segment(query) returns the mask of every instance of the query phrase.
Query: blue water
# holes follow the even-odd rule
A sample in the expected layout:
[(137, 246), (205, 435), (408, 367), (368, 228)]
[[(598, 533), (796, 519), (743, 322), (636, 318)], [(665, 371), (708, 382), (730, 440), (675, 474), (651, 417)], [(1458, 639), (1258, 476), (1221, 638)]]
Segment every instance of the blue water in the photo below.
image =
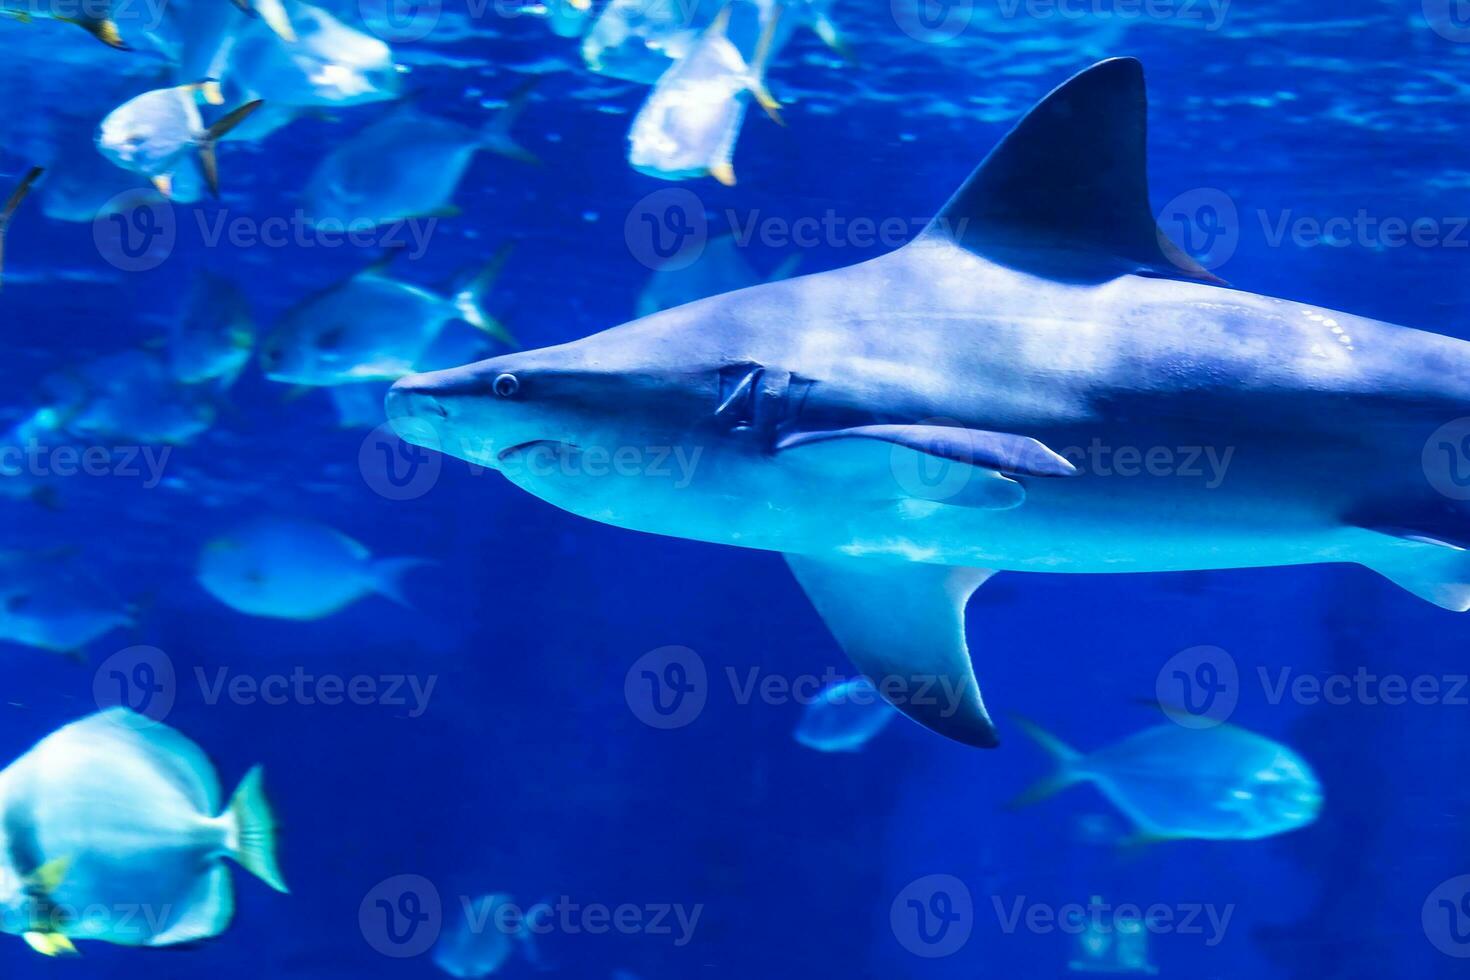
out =
[[(430, 977), (437, 969), (375, 903), (406, 911), (397, 875), (423, 876), (443, 905), (428, 934), (459, 914), (460, 898), (494, 892), (640, 913), (641, 927), (560, 929), (542, 941), (557, 976), (974, 978), (1067, 976), (1078, 940), (1059, 927), (1009, 923), (1014, 908), (1055, 910), (1092, 898), (1201, 914), (1194, 928), (1155, 929), (1148, 955), (1163, 977), (1353, 978), (1465, 976), (1470, 914), (1425, 903), (1442, 883), (1470, 872), (1470, 703), (1387, 704), (1274, 702), (1261, 674), (1434, 677), (1447, 693), (1467, 671), (1464, 622), (1353, 566), (1160, 576), (1000, 576), (976, 593), (967, 622), (979, 678), (1006, 736), (999, 751), (968, 750), (899, 721), (858, 754), (817, 754), (791, 739), (802, 708), (788, 696), (742, 698), (730, 679), (845, 676), (845, 659), (777, 556), (625, 532), (565, 514), (464, 463), (443, 459), (429, 490), (408, 501), (384, 497), (374, 434), (340, 429), (322, 392), (294, 399), (250, 369), (212, 430), (171, 454), (162, 487), (119, 476), (66, 479), (56, 511), (4, 500), (5, 548), (68, 549), (139, 608), (139, 625), (93, 644), (85, 664), (18, 646), (5, 648), (0, 759), (11, 760), (48, 732), (95, 709), (115, 652), (142, 643), (161, 650), (176, 673), (167, 721), (208, 750), (228, 787), (261, 762), (280, 818), (288, 897), (238, 871), (236, 921), (216, 942), (162, 953), (86, 943), (81, 961), (49, 961), (0, 936), (0, 974), (9, 977)], [(859, 56), (847, 66), (802, 30), (769, 71), (788, 127), (751, 115), (735, 155), (739, 186), (661, 183), (626, 166), (624, 134), (646, 89), (598, 79), (577, 66), (576, 47), (531, 18), (470, 18), (470, 30), (415, 45), (410, 84), (422, 108), (475, 125), (531, 64), (556, 56), (572, 67), (545, 76), (517, 131), (545, 167), (479, 156), (422, 258), (396, 271), (435, 284), (512, 240), (518, 245), (491, 304), (529, 348), (561, 343), (627, 320), (647, 275), (624, 221), (646, 194), (679, 185), (696, 193), (712, 219), (899, 218), (916, 230), (1033, 100), (1101, 55), (1136, 55), (1149, 73), (1152, 198), (1158, 208), (1181, 198), (1201, 237), (1215, 227), (1189, 204), (1210, 187), (1233, 202), (1238, 243), (1215, 271), (1240, 287), (1469, 338), (1470, 158), (1470, 47), (1431, 29), (1418, 2), (1237, 4), (1218, 30), (1178, 17), (995, 18), (992, 0), (976, 0), (981, 25), (945, 45), (898, 31), (890, 7), (839, 0), (832, 12)], [(224, 202), (177, 208), (178, 244), (158, 268), (130, 273), (108, 263), (89, 223), (63, 224), (24, 210), (11, 231), (0, 313), (4, 407), (21, 412), (44, 374), (160, 335), (203, 266), (240, 281), (263, 328), (294, 302), (377, 258), (378, 248), (207, 246), (198, 219), (288, 216), (317, 159), (386, 108), (367, 106), (300, 121), (257, 147), (223, 148)], [(1078, 788), (1022, 812), (1004, 805), (1050, 765), (1004, 718), (1023, 713), (1087, 750), (1158, 722), (1147, 706), (1171, 657), (1202, 644), (1226, 650), (1240, 677), (1234, 722), (1293, 746), (1317, 769), (1327, 800), (1315, 825), (1269, 841), (1117, 846), (1127, 825), (1093, 789)], [(383, 555), (418, 555), (438, 562), (408, 579), (409, 609), (372, 597), (327, 620), (299, 623), (245, 617), (214, 601), (193, 578), (203, 541), (263, 513), (328, 522)], [(157, 81), (65, 26), (3, 22), (7, 91), (17, 93), (0, 154), (8, 187), (59, 125), (90, 125), (116, 103), (92, 91), (140, 92)], [(660, 731), (624, 683), (641, 656), (669, 644), (690, 648), (707, 670), (704, 709), (684, 727)], [(1443, 240), (1395, 247), (1354, 231), (1335, 244), (1269, 233), (1281, 221), (1359, 216), (1434, 220)], [(213, 692), (221, 673), (257, 683), (278, 675), (369, 679), (372, 703), (329, 705), (292, 693), (280, 705)], [(930, 875), (950, 876), (969, 930), (950, 955), (933, 957), (904, 901)], [(801, 251), (803, 273), (837, 268), (886, 251), (830, 236)], [(648, 926), (656, 908), (700, 909), (689, 941)], [(755, 268), (772, 269), (792, 248), (760, 243), (748, 250)], [(434, 687), (419, 707), (399, 678)], [(1204, 909), (1231, 916), (1215, 936)], [(507, 975), (534, 973), (517, 957)]]

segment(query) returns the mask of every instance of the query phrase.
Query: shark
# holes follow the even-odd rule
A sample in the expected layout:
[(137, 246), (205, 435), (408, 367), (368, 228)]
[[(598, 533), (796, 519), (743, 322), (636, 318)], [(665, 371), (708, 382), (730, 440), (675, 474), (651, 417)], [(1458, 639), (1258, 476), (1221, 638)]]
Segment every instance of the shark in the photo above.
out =
[[(1051, 92), (1015, 125), (919, 235), (895, 251), (855, 265), (704, 298), (572, 342), (400, 379), (385, 399), (389, 420), (403, 440), (496, 469), (518, 487), (576, 515), (632, 530), (781, 553), (842, 649), (895, 707), (922, 725), (969, 746), (994, 747), (999, 740), (966, 643), (965, 605), (994, 572), (1153, 573), (1332, 563), (1358, 563), (1447, 610), (1470, 609), (1470, 491), (1434, 468), (1470, 460), (1470, 342), (1228, 287), (1162, 233), (1150, 207), (1147, 171), (1147, 98), (1141, 63), (1121, 57), (1093, 65)], [(1154, 451), (1162, 447), (1203, 447), (1228, 464), (1214, 480), (1192, 479)], [(670, 451), (695, 464), (674, 480), (654, 465)]]

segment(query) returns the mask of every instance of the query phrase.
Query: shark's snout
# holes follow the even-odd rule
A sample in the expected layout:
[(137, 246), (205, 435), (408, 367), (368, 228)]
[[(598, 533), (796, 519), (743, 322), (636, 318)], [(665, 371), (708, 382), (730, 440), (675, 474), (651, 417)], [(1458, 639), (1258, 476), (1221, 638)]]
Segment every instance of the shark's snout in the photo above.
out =
[(452, 369), (404, 376), (389, 389), (384, 406), (393, 431), (405, 442), (492, 466), (496, 465), (498, 448), (541, 437), (538, 431), (521, 432), (527, 421), (519, 418), (511, 403), (518, 402), (515, 378), (494, 360)]
[(447, 418), (449, 413), (445, 403), (441, 398), (442, 388), (433, 374), (414, 374), (402, 378), (390, 388), (386, 401), (387, 415), (392, 422), (407, 418)]

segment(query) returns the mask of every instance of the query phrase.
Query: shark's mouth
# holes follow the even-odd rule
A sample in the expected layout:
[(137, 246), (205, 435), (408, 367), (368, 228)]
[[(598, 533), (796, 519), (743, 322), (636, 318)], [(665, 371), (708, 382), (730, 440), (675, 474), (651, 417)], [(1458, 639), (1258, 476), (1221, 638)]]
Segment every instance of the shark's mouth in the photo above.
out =
[(502, 463), (526, 456), (538, 450), (544, 450), (547, 454), (560, 457), (581, 451), (579, 447), (573, 444), (552, 439), (535, 439), (509, 447), (498, 454), (497, 460)]

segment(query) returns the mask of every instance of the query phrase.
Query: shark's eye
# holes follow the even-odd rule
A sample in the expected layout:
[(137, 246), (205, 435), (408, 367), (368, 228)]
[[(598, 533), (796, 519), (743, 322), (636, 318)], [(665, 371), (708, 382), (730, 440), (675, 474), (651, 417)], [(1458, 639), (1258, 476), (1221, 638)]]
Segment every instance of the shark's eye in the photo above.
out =
[(493, 383), (493, 390), (500, 397), (509, 398), (514, 396), (518, 393), (520, 385), (515, 375), (508, 373), (503, 373), (496, 377)]

